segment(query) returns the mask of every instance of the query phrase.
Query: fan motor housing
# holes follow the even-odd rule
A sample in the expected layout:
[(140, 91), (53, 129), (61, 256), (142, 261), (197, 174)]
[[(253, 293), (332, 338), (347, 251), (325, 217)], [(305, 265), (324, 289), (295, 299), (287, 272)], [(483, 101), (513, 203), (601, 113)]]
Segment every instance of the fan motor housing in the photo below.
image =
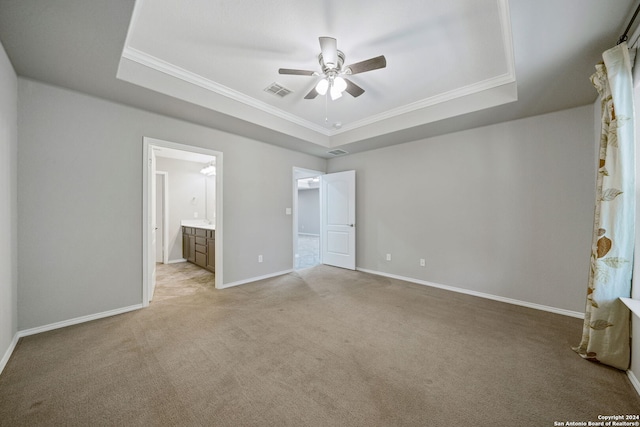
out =
[(344, 64), (345, 56), (343, 52), (337, 49), (337, 66), (332, 68), (327, 66), (324, 62), (322, 53), (318, 54), (318, 59), (319, 63), (322, 68), (324, 74), (327, 75), (332, 72), (335, 73), (339, 72), (342, 68), (343, 64)]

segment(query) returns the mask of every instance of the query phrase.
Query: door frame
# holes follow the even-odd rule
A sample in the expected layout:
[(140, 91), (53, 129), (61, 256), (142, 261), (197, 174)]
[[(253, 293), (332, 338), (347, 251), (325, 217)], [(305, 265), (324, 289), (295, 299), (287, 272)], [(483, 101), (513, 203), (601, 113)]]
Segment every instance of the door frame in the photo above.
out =
[[(326, 174), (326, 172), (303, 168), (294, 166), (292, 175), (293, 199), (293, 215), (292, 219), (293, 225), (293, 236), (292, 267), (295, 271), (296, 263), (296, 255), (298, 244), (298, 194), (297, 181), (300, 179), (318, 177)], [(320, 234), (320, 251), (319, 258), (322, 265), (322, 249), (323, 245), (322, 238)]]
[[(142, 221), (142, 294), (142, 306), (146, 308), (149, 304), (150, 283), (152, 272), (152, 267), (150, 263), (151, 247), (150, 240), (151, 236), (150, 229), (150, 180), (151, 176), (155, 177), (155, 171), (149, 161), (153, 147), (169, 148), (208, 155), (216, 157), (216, 218), (215, 261), (216, 265), (215, 284), (215, 289), (221, 289), (223, 282), (223, 153), (219, 151), (162, 140), (144, 136), (143, 141), (143, 153), (142, 164), (143, 168)], [(155, 268), (155, 256), (153, 260)]]

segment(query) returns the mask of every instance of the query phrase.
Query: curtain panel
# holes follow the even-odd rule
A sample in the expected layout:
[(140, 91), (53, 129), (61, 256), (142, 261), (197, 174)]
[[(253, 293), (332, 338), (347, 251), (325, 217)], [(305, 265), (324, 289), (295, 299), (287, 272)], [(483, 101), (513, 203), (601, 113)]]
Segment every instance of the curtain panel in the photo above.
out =
[(596, 197), (593, 236), (584, 325), (581, 343), (574, 350), (585, 359), (600, 362), (624, 370), (629, 367), (630, 357), (629, 328), (629, 310), (618, 297), (630, 297), (635, 233), (635, 144), (633, 90), (631, 63), (627, 43), (621, 44), (603, 53), (603, 63), (598, 64), (591, 80), (601, 97), (602, 122), (596, 188)]

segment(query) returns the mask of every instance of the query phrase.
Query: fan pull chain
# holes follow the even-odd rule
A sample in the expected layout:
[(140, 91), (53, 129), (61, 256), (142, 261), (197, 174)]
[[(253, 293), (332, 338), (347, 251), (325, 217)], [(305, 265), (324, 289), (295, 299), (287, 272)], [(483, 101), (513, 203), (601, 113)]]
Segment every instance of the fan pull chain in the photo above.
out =
[(325, 125), (327, 126), (329, 125), (328, 118), (328, 94), (329, 93), (325, 94)]

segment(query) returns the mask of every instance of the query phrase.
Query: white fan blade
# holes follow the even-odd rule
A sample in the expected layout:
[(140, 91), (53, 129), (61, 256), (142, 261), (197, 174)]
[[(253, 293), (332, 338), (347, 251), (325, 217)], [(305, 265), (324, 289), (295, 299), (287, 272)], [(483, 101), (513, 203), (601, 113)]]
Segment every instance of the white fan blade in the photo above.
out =
[(335, 68), (337, 65), (337, 39), (330, 37), (320, 37), (319, 39), (321, 50), (323, 60), (325, 65), (330, 68)]

